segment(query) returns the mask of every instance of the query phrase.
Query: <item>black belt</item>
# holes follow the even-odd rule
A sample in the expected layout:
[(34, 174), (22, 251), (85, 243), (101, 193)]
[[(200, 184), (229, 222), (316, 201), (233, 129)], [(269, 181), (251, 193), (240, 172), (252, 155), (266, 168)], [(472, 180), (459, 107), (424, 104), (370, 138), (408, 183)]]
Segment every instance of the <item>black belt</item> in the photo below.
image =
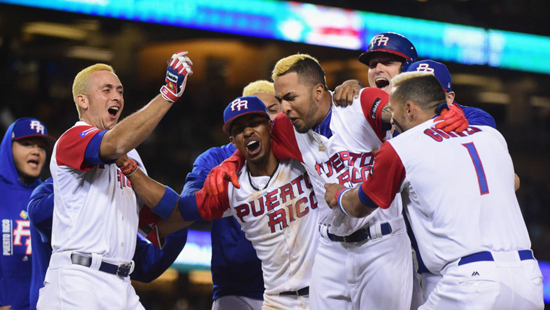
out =
[[(369, 229), (361, 229), (356, 231), (350, 235), (346, 236), (338, 236), (327, 232), (327, 236), (331, 241), (348, 243), (359, 242), (366, 240), (371, 238)], [(390, 234), (392, 231), (391, 225), (387, 222), (380, 224), (382, 236)]]
[[(474, 262), (485, 261), (494, 261), (494, 259), (490, 251), (484, 251), (480, 252), (469, 255), (461, 258), (458, 264), (459, 266)], [(535, 259), (531, 250), (519, 250), (521, 251), (517, 251), (519, 256), (520, 260)]]
[[(100, 271), (115, 275), (122, 278), (129, 276), (131, 269), (131, 264), (126, 264), (116, 265), (104, 262), (102, 262), (99, 268)], [(73, 253), (71, 255), (71, 260), (73, 264), (82, 265), (80, 266), (90, 267), (92, 264), (92, 258), (93, 257), (79, 254)]]
[(278, 294), (281, 296), (285, 296), (289, 295), (296, 296), (305, 296), (309, 295), (309, 286), (307, 287), (305, 287), (296, 291), (285, 291)]

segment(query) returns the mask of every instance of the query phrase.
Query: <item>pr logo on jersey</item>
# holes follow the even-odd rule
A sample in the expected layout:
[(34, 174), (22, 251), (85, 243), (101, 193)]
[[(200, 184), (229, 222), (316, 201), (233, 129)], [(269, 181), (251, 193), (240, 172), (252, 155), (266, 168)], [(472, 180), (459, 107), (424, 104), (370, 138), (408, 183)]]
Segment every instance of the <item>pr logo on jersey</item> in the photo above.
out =
[(87, 134), (97, 130), (97, 128), (90, 128), (80, 133), (79, 134), (83, 139)]
[(244, 110), (248, 109), (248, 101), (246, 100), (242, 100), (239, 98), (231, 102), (231, 111), (235, 111), (236, 108), (240, 113), (242, 107)]
[(382, 44), (386, 47), (389, 40), (389, 37), (384, 36), (386, 35), (380, 34), (376, 36), (371, 40), (371, 44), (374, 45), (381, 46)]

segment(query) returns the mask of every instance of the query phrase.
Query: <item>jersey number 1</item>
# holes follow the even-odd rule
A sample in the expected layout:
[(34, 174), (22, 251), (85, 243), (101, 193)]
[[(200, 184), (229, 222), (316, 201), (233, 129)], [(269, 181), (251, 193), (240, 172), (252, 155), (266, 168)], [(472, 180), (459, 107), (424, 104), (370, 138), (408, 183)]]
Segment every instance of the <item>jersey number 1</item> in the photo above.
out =
[(469, 143), (461, 144), (465, 147), (466, 147), (470, 155), (476, 171), (477, 176), (480, 189), (480, 194), (483, 195), (488, 194), (489, 192), (487, 181), (481, 161), (478, 153), (473, 142)]

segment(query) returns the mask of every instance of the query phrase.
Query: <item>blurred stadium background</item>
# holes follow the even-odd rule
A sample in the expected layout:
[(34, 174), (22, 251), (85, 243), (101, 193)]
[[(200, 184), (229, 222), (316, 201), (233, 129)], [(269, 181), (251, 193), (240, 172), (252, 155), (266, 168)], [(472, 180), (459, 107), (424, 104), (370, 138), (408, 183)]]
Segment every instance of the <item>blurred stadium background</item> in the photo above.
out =
[[(265, 0), (240, 1), (236, 0), (0, 0), (0, 125), (2, 132), (18, 117), (33, 116), (43, 121), (53, 136), (58, 137), (78, 119), (71, 93), (72, 80), (79, 70), (98, 61), (112, 64), (124, 85), (126, 105), (123, 117), (138, 109), (156, 95), (163, 82), (166, 62), (174, 51), (187, 50), (195, 65), (184, 96), (165, 117), (155, 131), (138, 149), (152, 177), (180, 191), (195, 158), (209, 148), (227, 143), (229, 138), (221, 131), (223, 109), (251, 81), (270, 78), (271, 68), (278, 59), (297, 52), (308, 53), (319, 59), (327, 74), (328, 87), (332, 89), (349, 78), (358, 79), (367, 87), (367, 68), (356, 60), (375, 33), (391, 31), (402, 33), (414, 43), (421, 59), (431, 58), (445, 63), (451, 71), (458, 103), (482, 108), (491, 114), (507, 140), (522, 185), (517, 194), (531, 237), (533, 250), (549, 280), (550, 277), (550, 242), (550, 25), (547, 20), (550, 2), (542, 0), (388, 0), (377, 3), (370, 1), (312, 1), (308, 3)], [(146, 309), (211, 309), (210, 241), (208, 223), (197, 223), (192, 226), (188, 243), (172, 269), (151, 284), (134, 283)], [(550, 281), (546, 281), (546, 300), (550, 303)], [(50, 177), (47, 168), (42, 178)]]

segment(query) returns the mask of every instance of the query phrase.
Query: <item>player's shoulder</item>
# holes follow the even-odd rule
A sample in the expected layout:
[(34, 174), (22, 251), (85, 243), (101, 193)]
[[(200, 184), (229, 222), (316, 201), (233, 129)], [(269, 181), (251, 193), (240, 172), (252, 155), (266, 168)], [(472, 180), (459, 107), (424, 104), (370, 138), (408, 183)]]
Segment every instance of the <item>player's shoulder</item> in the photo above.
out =
[(74, 126), (70, 128), (62, 134), (58, 140), (61, 141), (59, 142), (64, 141), (78, 137), (84, 138), (90, 134), (94, 133), (101, 130), (98, 128), (85, 123), (86, 122), (78, 121)]
[(361, 89), (359, 98), (361, 102), (371, 102), (377, 99), (384, 100), (388, 100), (389, 96), (386, 92), (380, 89), (373, 87), (366, 87), (362, 89)]

